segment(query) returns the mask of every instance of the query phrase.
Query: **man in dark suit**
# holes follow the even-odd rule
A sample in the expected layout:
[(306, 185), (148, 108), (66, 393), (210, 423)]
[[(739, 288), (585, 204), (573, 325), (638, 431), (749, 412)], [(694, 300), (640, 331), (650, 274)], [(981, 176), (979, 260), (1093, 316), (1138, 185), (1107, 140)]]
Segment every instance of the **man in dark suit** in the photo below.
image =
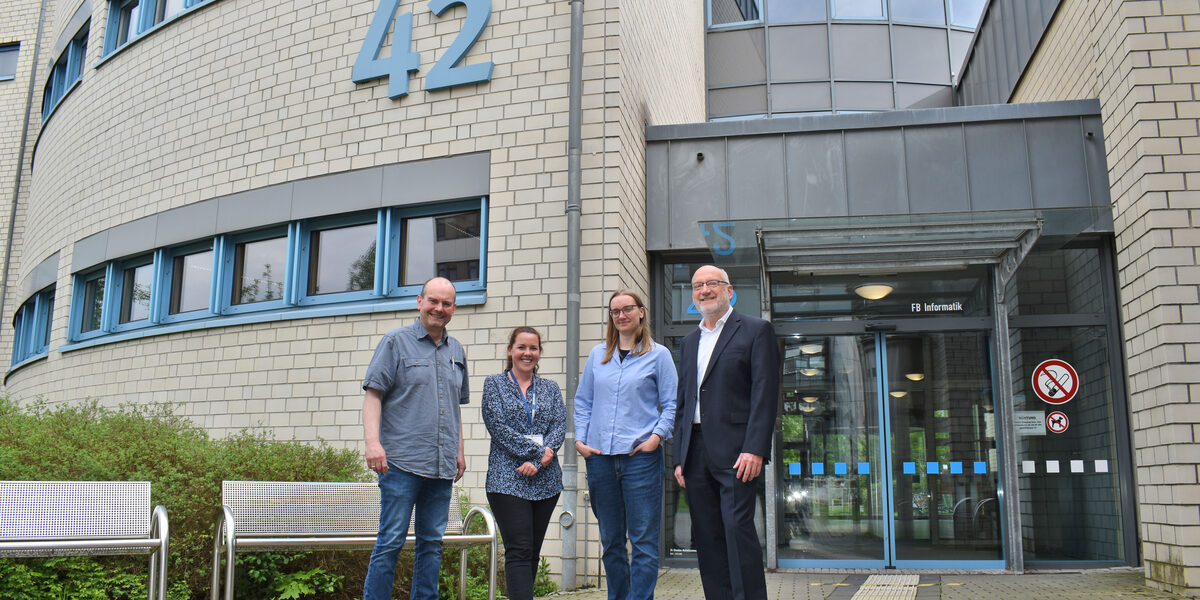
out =
[(698, 329), (685, 337), (681, 346), (675, 440), (675, 477), (686, 492), (704, 592), (707, 600), (758, 600), (767, 598), (762, 554), (754, 523), (757, 480), (769, 458), (780, 384), (781, 359), (773, 329), (769, 322), (733, 311), (731, 306), (732, 290), (727, 273), (713, 266), (702, 266), (692, 277), (693, 300), (703, 319)]

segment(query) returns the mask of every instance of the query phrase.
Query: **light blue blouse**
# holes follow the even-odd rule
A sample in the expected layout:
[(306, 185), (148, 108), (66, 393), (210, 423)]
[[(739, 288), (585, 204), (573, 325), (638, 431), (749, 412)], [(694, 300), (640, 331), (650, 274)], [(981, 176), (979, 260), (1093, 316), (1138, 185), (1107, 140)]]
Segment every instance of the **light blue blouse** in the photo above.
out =
[(604, 454), (627, 454), (656, 432), (664, 441), (671, 436), (674, 424), (677, 396), (677, 372), (669, 349), (652, 341), (653, 346), (645, 355), (637, 356), (637, 348), (622, 359), (618, 350), (607, 364), (601, 364), (607, 347), (603, 343), (593, 348), (588, 357), (574, 399), (576, 439)]

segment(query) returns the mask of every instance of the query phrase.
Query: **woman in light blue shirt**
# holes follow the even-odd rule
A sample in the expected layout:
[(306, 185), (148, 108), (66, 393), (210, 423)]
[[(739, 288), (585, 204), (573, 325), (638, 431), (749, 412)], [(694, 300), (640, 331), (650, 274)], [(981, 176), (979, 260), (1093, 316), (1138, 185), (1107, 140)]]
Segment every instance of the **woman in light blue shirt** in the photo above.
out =
[[(593, 511), (599, 524), (610, 600), (652, 599), (657, 579), (659, 559), (658, 554), (665, 469), (661, 443), (672, 434), (676, 408), (677, 374), (670, 352), (652, 339), (645, 305), (635, 292), (619, 288), (610, 298), (606, 341), (591, 350), (574, 397), (576, 448), (585, 459)], [(626, 550), (627, 538), (632, 547), (632, 561)]]

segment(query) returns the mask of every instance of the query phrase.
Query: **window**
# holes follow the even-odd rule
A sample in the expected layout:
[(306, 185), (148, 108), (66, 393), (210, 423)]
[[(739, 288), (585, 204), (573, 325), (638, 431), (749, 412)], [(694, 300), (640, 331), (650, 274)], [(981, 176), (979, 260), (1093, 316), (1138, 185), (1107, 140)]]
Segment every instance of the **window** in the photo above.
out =
[(729, 25), (761, 21), (760, 0), (709, 0), (709, 26)]
[(14, 333), (14, 342), (12, 362), (14, 365), (29, 359), (45, 355), (48, 351), (52, 320), (55, 288), (52, 286), (39, 292), (25, 302), (17, 311), (13, 319)]
[(886, 19), (886, 14), (883, 4), (883, 0), (832, 0), (832, 15), (834, 19)]
[(86, 52), (87, 42), (90, 26), (90, 22), (84, 24), (74, 38), (67, 44), (62, 53), (51, 68), (50, 73), (44, 88), (42, 110), (43, 120), (47, 119), (54, 109), (76, 82), (81, 79)]
[(14, 80), (16, 72), (19, 53), (20, 44), (5, 44), (0, 46), (0, 81)]
[(378, 229), (376, 216), (371, 214), (371, 221), (367, 223), (313, 230), (308, 235), (307, 259), (308, 263), (306, 294), (311, 296), (374, 290), (376, 273), (377, 233)]
[(962, 27), (974, 29), (978, 25), (984, 9), (985, 0), (949, 0), (950, 16), (950, 24), (957, 27)]
[(140, 261), (124, 265), (121, 271), (121, 279), (118, 284), (120, 299), (119, 324), (128, 324), (146, 321), (150, 316), (151, 298), (154, 264), (145, 258), (145, 262)]
[(900, 22), (935, 25), (946, 25), (944, 0), (891, 0), (892, 20)]
[(486, 269), (486, 200), (478, 199), (414, 207), (397, 207), (292, 222), (257, 230), (225, 235), (122, 259), (76, 274), (68, 345), (115, 334), (142, 336), (157, 326), (170, 326), (170, 331), (211, 326), (230, 315), (239, 315), (239, 322), (411, 308), (410, 302), (427, 279), (441, 275), (453, 281), (460, 293), (475, 292), (469, 303), (482, 302)]
[(403, 218), (401, 228), (404, 241), (399, 286), (421, 285), (430, 278), (440, 276), (455, 282), (478, 279), (480, 266), (480, 210), (449, 214)]
[(210, 243), (206, 249), (189, 252), (185, 250), (176, 254), (172, 257), (166, 278), (170, 283), (170, 294), (168, 315), (185, 315), (209, 309), (211, 298), (214, 253)]
[(287, 271), (288, 235), (243, 242), (235, 244), (233, 254), (232, 295), (231, 304), (236, 305), (282, 300)]
[(204, 0), (110, 0), (109, 20), (104, 49), (106, 55), (130, 42), (159, 24), (204, 2)]
[(78, 332), (79, 337), (102, 334), (106, 329), (104, 321), (104, 306), (106, 294), (107, 270), (100, 270), (77, 278), (76, 293), (76, 302), (80, 308), (78, 315), (78, 325), (71, 330)]

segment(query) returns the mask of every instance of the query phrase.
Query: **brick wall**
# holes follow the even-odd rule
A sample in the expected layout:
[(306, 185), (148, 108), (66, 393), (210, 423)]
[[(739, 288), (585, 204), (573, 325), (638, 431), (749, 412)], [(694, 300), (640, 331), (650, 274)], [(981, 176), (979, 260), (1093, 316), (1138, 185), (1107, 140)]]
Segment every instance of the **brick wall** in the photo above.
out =
[(1200, 596), (1200, 482), (1196, 468), (1200, 460), (1200, 396), (1200, 372), (1196, 341), (1200, 338), (1197, 250), (1200, 240), (1195, 224), (1198, 202), (1200, 155), (1196, 117), (1200, 114), (1196, 83), (1200, 83), (1200, 3), (1195, 0), (1155, 0), (1104, 2), (1097, 0), (1064, 0), (1013, 96), (1013, 102), (1097, 97), (1101, 102), (1115, 220), (1118, 275), (1127, 359), (1138, 493), (1141, 548), (1149, 583), (1177, 592)]
[[(403, 1), (399, 10), (414, 12), (413, 50), (422, 52), (422, 65), (403, 100), (387, 98), (387, 80), (355, 85), (349, 73), (378, 1), (265, 3), (220, 0), (159, 29), (100, 62), (108, 3), (93, 2), (91, 37), (83, 80), (42, 129), (28, 203), (28, 235), (17, 245), (33, 262), (18, 269), (15, 282), (47, 255), (61, 252), (50, 356), (12, 373), (5, 390), (18, 401), (42, 397), (52, 403), (95, 398), (105, 403), (166, 401), (218, 437), (249, 427), (263, 427), (276, 436), (356, 448), (361, 444), (361, 378), (381, 334), (416, 317), (414, 311), (292, 320), (193, 331), (59, 352), (67, 337), (73, 242), (137, 218), (223, 195), (334, 172), (487, 150), (491, 157), (486, 305), (460, 307), (449, 329), (468, 348), (473, 402), (463, 410), (469, 471), (463, 482), (475, 502), (482, 502), (489, 439), (477, 407), (483, 378), (502, 369), (507, 333), (518, 324), (534, 325), (547, 337), (540, 372), (564, 385), (569, 12), (568, 2), (494, 0), (491, 22), (464, 62), (495, 62), (490, 83), (426, 92), (423, 76), (457, 36), (465, 11), (459, 5), (436, 20), (423, 2)], [(681, 0), (647, 4), (607, 0), (585, 3), (583, 156), (582, 355), (601, 339), (607, 291), (619, 285), (648, 289), (644, 234), (644, 125), (703, 120), (703, 6)], [(543, 552), (557, 555), (559, 528), (553, 524)], [(11, 344), (11, 326), (0, 327), (0, 343)], [(65, 27), (61, 12), (46, 20)]]

